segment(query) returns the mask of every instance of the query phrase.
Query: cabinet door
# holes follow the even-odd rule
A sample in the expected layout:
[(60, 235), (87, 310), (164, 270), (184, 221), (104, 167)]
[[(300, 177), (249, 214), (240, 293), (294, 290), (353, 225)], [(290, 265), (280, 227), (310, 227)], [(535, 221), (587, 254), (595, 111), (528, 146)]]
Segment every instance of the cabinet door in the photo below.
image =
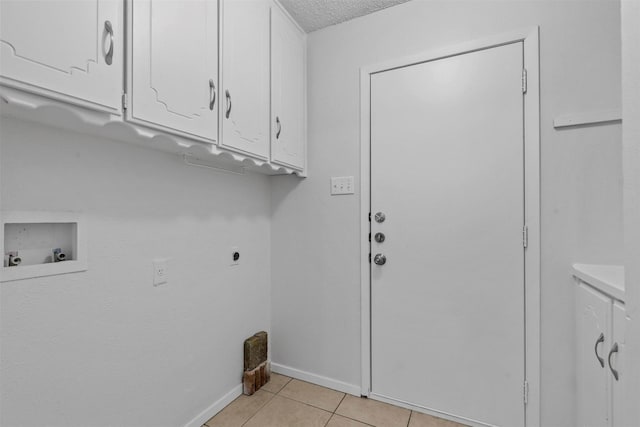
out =
[(132, 5), (132, 59), (131, 63), (132, 81), (130, 99), (130, 119), (151, 126), (210, 140), (217, 141), (217, 106), (219, 102), (217, 70), (218, 60), (217, 33), (218, 23), (217, 0), (168, 1), (164, 0), (135, 0)]
[[(612, 425), (622, 427), (630, 424), (624, 419), (625, 410), (624, 406), (626, 402), (624, 398), (625, 380), (625, 330), (626, 318), (624, 305), (616, 300), (613, 305), (613, 335), (612, 344), (609, 350), (611, 353), (607, 361), (610, 374), (610, 381), (612, 393), (612, 409), (613, 419)], [(617, 379), (614, 375), (614, 370), (617, 375)]]
[(609, 372), (606, 359), (611, 341), (611, 300), (583, 283), (577, 285), (577, 298), (576, 302), (577, 318), (577, 362), (576, 367), (577, 371), (578, 427), (597, 427), (610, 426), (609, 402), (610, 398), (609, 385)]
[(271, 149), (271, 161), (300, 170), (304, 169), (305, 161), (306, 138), (305, 133), (305, 37), (278, 7), (274, 6), (271, 13), (271, 68), (272, 72), (271, 101), (272, 120)]
[(120, 112), (123, 69), (123, 17), (122, 0), (49, 1), (39, 0), (1, 0), (0, 5), (0, 71), (2, 84), (114, 113)]
[(222, 70), (221, 108), (222, 112), (222, 146), (229, 149), (267, 160), (269, 155), (270, 111), (270, 70), (269, 15), (270, 3), (266, 0), (222, 0)]

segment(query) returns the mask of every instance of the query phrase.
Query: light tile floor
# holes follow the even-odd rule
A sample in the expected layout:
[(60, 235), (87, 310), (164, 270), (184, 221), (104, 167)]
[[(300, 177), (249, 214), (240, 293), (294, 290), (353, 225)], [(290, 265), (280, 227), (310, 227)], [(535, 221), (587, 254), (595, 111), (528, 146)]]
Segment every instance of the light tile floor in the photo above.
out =
[(252, 396), (240, 396), (207, 422), (203, 427), (361, 427), (369, 426), (382, 427), (464, 427), (463, 425), (370, 399), (363, 399), (330, 389), (276, 374), (272, 374), (270, 381)]

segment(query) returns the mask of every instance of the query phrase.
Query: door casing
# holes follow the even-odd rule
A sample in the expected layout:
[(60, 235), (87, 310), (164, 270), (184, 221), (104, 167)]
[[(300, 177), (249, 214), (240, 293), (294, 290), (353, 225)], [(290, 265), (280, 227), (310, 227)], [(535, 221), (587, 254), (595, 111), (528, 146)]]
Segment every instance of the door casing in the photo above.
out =
[(525, 420), (526, 426), (540, 426), (540, 108), (539, 85), (539, 26), (503, 34), (497, 35), (381, 63), (362, 67), (360, 77), (360, 128), (361, 174), (360, 178), (361, 272), (361, 395), (428, 413), (427, 409), (379, 396), (371, 392), (371, 267), (369, 260), (370, 246), (369, 238), (370, 226), (369, 216), (371, 207), (370, 118), (370, 76), (375, 73), (486, 49), (516, 42), (524, 42), (524, 67), (526, 71), (526, 92), (524, 97), (525, 223), (528, 230), (528, 243), (525, 252), (525, 373), (527, 382), (523, 389), (523, 400), (526, 393)]

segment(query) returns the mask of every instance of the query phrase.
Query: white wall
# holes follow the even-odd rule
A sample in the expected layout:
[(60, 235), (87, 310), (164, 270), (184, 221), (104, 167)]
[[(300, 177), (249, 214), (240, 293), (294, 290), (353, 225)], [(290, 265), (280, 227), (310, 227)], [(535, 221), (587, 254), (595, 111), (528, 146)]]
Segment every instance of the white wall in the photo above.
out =
[[(0, 285), (1, 396), (0, 426), (133, 426), (182, 426), (241, 383), (243, 340), (258, 330), (270, 329), (270, 185), (267, 177), (227, 175), (184, 165), (178, 157), (109, 140), (99, 139), (9, 119), (1, 120), (1, 148), (2, 210), (80, 211), (86, 215), (89, 253), (89, 271), (82, 273), (4, 283)], [(169, 284), (152, 287), (152, 258), (169, 258)], [(241, 250), (240, 266), (230, 267), (231, 247), (237, 245)]]
[(640, 74), (640, 2), (633, 0), (624, 0), (622, 4), (622, 66), (623, 110), (624, 206), (625, 230), (626, 289), (627, 326), (626, 331), (626, 358), (627, 364), (623, 366), (622, 378), (627, 386), (626, 390), (625, 425), (631, 426), (640, 425), (640, 407), (638, 403), (640, 396), (640, 337), (640, 82), (637, 78)]
[(329, 197), (329, 176), (359, 175), (359, 67), (473, 39), (540, 24), (541, 30), (542, 240), (542, 426), (566, 426), (574, 424), (574, 358), (573, 291), (569, 271), (572, 262), (622, 263), (621, 125), (554, 131), (552, 120), (558, 115), (620, 108), (620, 24), (619, 3), (615, 1), (414, 1), (310, 34), (308, 40), (309, 178), (301, 182), (275, 177), (272, 192), (272, 321), (274, 362), (355, 385), (360, 385), (359, 195)]

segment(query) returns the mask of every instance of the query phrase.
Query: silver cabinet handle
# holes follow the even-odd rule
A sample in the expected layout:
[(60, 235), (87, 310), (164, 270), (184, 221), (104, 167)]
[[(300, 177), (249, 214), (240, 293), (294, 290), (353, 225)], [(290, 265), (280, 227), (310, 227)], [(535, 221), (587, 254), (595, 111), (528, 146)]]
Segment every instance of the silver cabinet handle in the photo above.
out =
[(602, 332), (596, 341), (594, 347), (594, 351), (597, 359), (602, 367), (604, 368), (604, 359), (598, 355), (598, 346), (599, 344), (604, 342), (605, 338), (604, 334)]
[(105, 55), (105, 61), (107, 65), (111, 65), (113, 60), (114, 42), (114, 35), (113, 28), (111, 23), (108, 19), (107, 21), (105, 21), (104, 27), (106, 32), (109, 36), (109, 41), (110, 43), (109, 48)]
[(614, 343), (608, 355), (608, 363), (610, 370), (614, 377), (617, 382), (619, 379), (619, 375), (617, 370), (612, 367), (611, 362), (611, 358), (613, 354), (618, 352), (619, 351), (618, 347), (618, 343)]
[(226, 90), (225, 92), (227, 104), (227, 107), (225, 115), (227, 119), (230, 117), (232, 106), (231, 98), (229, 90)]
[(213, 111), (215, 103), (216, 97), (215, 85), (213, 79), (209, 79), (209, 92), (210, 90), (209, 99), (210, 97), (209, 108), (212, 112)]
[(282, 128), (280, 120), (278, 116), (276, 118), (277, 129), (276, 134), (276, 139), (279, 139), (279, 137), (281, 133)]

